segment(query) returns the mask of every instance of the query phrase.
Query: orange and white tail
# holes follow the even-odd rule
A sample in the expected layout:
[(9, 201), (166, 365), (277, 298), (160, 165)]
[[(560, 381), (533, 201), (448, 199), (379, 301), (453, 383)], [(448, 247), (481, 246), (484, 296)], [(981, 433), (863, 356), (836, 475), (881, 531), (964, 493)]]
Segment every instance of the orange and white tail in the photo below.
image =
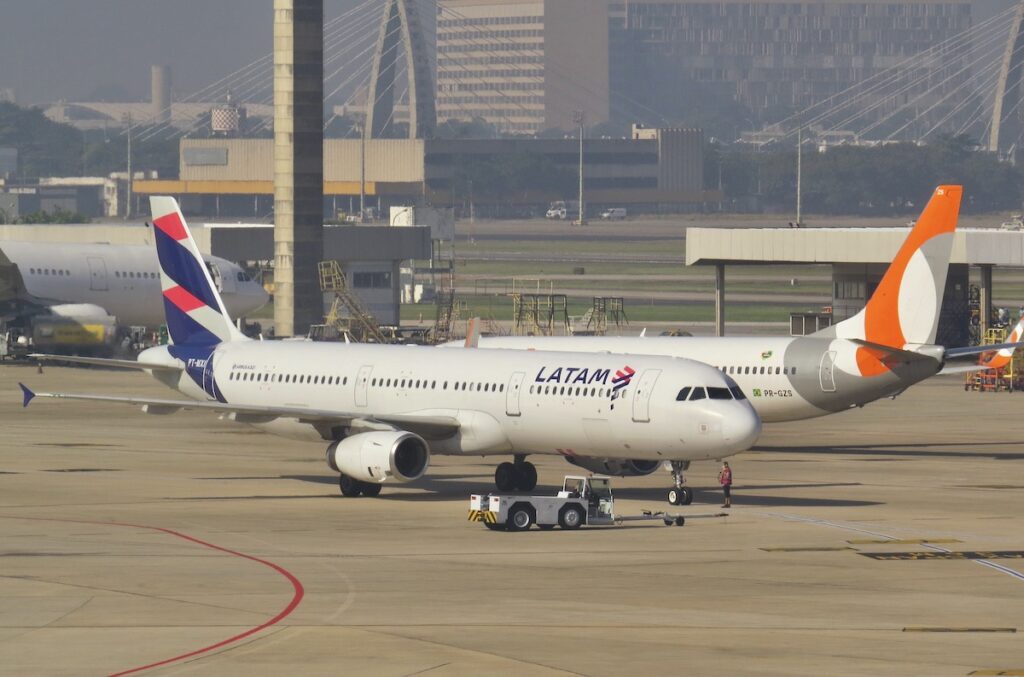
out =
[[(1011, 362), (1016, 348), (1004, 348), (997, 351), (988, 352), (984, 353), (980, 356), (978, 364), (985, 369), (997, 369), (1005, 367)], [(1020, 320), (1005, 340), (1005, 343), (1018, 343), (1024, 335), (1024, 314)]]
[(934, 343), (943, 299), (954, 233), (957, 225), (963, 186), (940, 186), (936, 190), (864, 309), (858, 314), (823, 331), (818, 335), (861, 340), (897, 349), (904, 349), (909, 346)]

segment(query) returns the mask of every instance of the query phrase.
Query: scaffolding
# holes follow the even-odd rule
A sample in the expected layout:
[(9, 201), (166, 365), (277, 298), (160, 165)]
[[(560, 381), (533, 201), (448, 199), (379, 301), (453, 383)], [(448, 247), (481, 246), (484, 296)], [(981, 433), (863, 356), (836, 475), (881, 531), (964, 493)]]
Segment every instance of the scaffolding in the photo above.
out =
[[(1020, 350), (1015, 350), (1009, 364), (1000, 368), (983, 370), (971, 373), (966, 377), (964, 386), (965, 390), (971, 390), (979, 392), (998, 392), (1002, 391), (1011, 392), (1024, 389), (1024, 356)], [(988, 329), (982, 338), (981, 345), (994, 345), (1004, 343), (1009, 331), (1008, 327)]]
[(606, 334), (610, 325), (618, 329), (628, 325), (628, 319), (625, 312), (623, 297), (593, 297), (592, 305), (583, 316), (571, 318), (570, 332), (574, 335), (589, 335), (602, 336)]
[(529, 335), (538, 335), (551, 336), (559, 332), (563, 335), (570, 334), (570, 325), (567, 298), (565, 294), (545, 293), (526, 293), (514, 292), (511, 294), (513, 301), (513, 334), (518, 336)]
[(332, 260), (318, 263), (320, 287), (323, 292), (333, 294), (332, 303), (322, 325), (311, 327), (310, 337), (326, 339), (346, 337), (357, 342), (389, 343), (388, 339), (381, 330), (371, 313), (365, 309), (360, 300), (348, 287), (345, 276), (338, 261)]

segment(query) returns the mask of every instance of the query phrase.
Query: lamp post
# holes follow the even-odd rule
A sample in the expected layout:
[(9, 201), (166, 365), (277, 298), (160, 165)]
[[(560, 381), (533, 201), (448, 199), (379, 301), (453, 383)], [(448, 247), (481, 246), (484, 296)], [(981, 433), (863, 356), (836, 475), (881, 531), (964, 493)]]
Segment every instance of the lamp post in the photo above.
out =
[(132, 210), (133, 192), (132, 139), (132, 117), (130, 112), (124, 115), (123, 118), (127, 128), (127, 189), (126, 209), (125, 220), (131, 219)]
[(583, 110), (576, 110), (573, 114), (573, 122), (578, 126), (579, 132), (579, 187), (578, 191), (579, 215), (576, 225), (585, 225), (584, 180), (584, 134), (585, 114)]

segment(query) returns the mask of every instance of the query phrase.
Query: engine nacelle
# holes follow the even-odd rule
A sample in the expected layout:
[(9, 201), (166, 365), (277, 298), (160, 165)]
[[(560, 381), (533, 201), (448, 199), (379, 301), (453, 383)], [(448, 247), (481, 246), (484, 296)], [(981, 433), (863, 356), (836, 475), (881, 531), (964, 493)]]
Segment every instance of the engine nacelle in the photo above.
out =
[(606, 475), (623, 477), (648, 475), (656, 471), (661, 464), (658, 460), (641, 460), (613, 459), (579, 456), (581, 457), (566, 457), (567, 462), (592, 472)]
[(421, 437), (407, 432), (380, 431), (359, 433), (332, 443), (327, 449), (327, 462), (330, 468), (345, 475), (368, 483), (382, 483), (386, 481), (410, 482), (422, 477), (429, 465), (429, 447)]

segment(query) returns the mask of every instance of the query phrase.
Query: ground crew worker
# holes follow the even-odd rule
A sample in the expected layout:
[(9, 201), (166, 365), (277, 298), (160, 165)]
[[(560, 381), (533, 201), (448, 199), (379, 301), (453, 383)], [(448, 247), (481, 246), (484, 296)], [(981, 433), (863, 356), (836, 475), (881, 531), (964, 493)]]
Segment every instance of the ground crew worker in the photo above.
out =
[(731, 507), (731, 494), (732, 472), (728, 462), (723, 462), (722, 468), (719, 473), (718, 480), (722, 487), (725, 501), (722, 507), (727, 508)]

